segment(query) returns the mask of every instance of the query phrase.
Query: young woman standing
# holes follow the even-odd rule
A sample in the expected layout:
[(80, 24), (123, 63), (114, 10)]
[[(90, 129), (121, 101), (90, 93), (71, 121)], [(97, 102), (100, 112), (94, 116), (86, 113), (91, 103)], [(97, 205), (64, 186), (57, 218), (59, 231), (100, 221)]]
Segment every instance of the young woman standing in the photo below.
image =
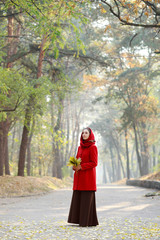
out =
[(95, 144), (95, 140), (94, 135), (91, 129), (89, 128), (85, 128), (82, 132), (80, 140), (80, 146), (79, 146), (76, 158), (81, 158), (81, 163), (78, 167), (73, 167), (74, 172), (75, 171), (74, 175), (73, 188), (73, 194), (70, 209), (68, 220), (69, 223), (72, 223), (79, 224), (79, 226), (84, 227), (91, 226), (95, 226), (99, 224), (98, 222), (96, 210), (96, 202), (95, 198), (96, 184), (96, 168), (98, 161), (98, 153), (97, 148)]

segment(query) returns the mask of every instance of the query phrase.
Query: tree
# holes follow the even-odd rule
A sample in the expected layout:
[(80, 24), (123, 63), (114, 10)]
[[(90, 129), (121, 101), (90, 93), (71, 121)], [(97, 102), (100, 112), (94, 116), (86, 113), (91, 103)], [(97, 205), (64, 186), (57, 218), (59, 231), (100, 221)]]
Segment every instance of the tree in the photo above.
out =
[(9, 173), (8, 164), (6, 164), (6, 157), (8, 157), (8, 150), (7, 146), (8, 138), (8, 134), (11, 124), (17, 117), (22, 110), (22, 106), (25, 102), (28, 96), (28, 89), (26, 80), (18, 73), (13, 69), (1, 68), (0, 69), (0, 76), (1, 83), (4, 89), (0, 94), (0, 100), (1, 104), (0, 111), (0, 117), (1, 139), (0, 143), (2, 152), (0, 153), (1, 158), (0, 162), (1, 162), (0, 174), (3, 175), (3, 167), (5, 164), (5, 169), (7, 168), (6, 174)]
[[(16, 1), (16, 2), (7, 0), (2, 6), (1, 12), (3, 18), (8, 18), (8, 45), (7, 56), (6, 60), (3, 56), (3, 61), (5, 62), (7, 67), (13, 67), (13, 63), (18, 60), (23, 58), (31, 53), (36, 53), (40, 51), (38, 64), (37, 76), (37, 80), (42, 74), (42, 62), (44, 59), (44, 53), (52, 44), (52, 49), (56, 59), (58, 56), (58, 45), (63, 49), (65, 41), (64, 34), (64, 27), (70, 31), (76, 32), (74, 37), (77, 41), (77, 46), (82, 50), (82, 43), (78, 36), (78, 30), (71, 21), (73, 17), (81, 16), (81, 13), (76, 13), (82, 3), (83, 5), (83, 1), (76, 3), (72, 1), (60, 1), (56, 2), (50, 1), (40, 1), (36, 3), (32, 1)], [(34, 102), (34, 97), (31, 95), (26, 108), (24, 131), (23, 131), (19, 157), (19, 166), (18, 175), (24, 176), (24, 169), (25, 155), (26, 151), (31, 118), (31, 108)], [(40, 49), (33, 49), (33, 44), (28, 51), (20, 49), (17, 53), (16, 51), (20, 35), (20, 26), (27, 27), (27, 29), (34, 31), (33, 35), (42, 39), (42, 44), (38, 44), (39, 46), (41, 45)], [(29, 64), (23, 59), (23, 64), (28, 67)], [(18, 27), (16, 31), (14, 31), (18, 22)], [(25, 18), (26, 22), (22, 19), (22, 15)], [(38, 87), (39, 83), (34, 86)], [(2, 127), (4, 129), (4, 123)]]
[[(27, 148), (28, 140), (28, 135), (30, 131), (30, 126), (32, 115), (32, 108), (34, 103), (35, 105), (35, 99), (34, 94), (31, 94), (29, 98), (28, 103), (26, 109), (25, 115), (24, 126), (22, 135), (22, 139), (20, 149), (19, 155), (18, 170), (18, 176), (24, 176), (25, 158)], [(42, 64), (44, 57), (44, 46), (46, 41), (45, 37), (44, 37), (41, 44), (40, 49), (38, 61), (37, 74), (37, 79), (39, 79), (41, 77), (42, 73)], [(35, 84), (34, 87), (35, 88), (37, 88), (39, 84)]]
[(112, 14), (119, 19), (120, 22), (125, 25), (148, 28), (159, 28), (159, 19), (160, 13), (159, 4), (159, 0), (157, 1), (152, 1), (154, 0), (149, 1), (141, 0), (135, 0), (130, 3), (127, 1), (119, 1), (115, 0), (113, 1), (101, 0), (102, 3), (104, 7), (107, 6)]
[[(134, 130), (136, 147), (137, 158), (139, 165), (140, 174), (143, 175), (147, 174), (149, 171), (149, 150), (148, 148), (147, 125), (150, 124), (151, 119), (156, 117), (158, 107), (156, 99), (149, 96), (151, 81), (150, 84), (147, 78), (139, 72), (139, 78), (137, 73), (135, 78), (134, 72), (139, 70), (133, 68), (119, 75), (118, 78), (113, 81), (110, 85), (108, 92), (108, 97), (110, 96), (111, 98), (115, 97), (118, 101), (122, 100), (125, 105), (126, 103), (126, 109), (124, 106), (122, 117), (122, 127), (125, 129), (132, 126), (133, 130)], [(141, 150), (141, 155), (140, 152), (140, 146), (141, 136), (142, 138), (142, 142), (143, 146)], [(139, 138), (139, 144), (138, 141), (138, 133), (140, 128), (142, 129)]]

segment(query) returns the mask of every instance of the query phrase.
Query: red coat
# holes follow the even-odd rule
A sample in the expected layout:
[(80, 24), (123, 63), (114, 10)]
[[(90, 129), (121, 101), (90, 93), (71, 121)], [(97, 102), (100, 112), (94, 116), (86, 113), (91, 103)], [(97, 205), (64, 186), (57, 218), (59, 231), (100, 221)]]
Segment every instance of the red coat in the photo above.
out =
[(73, 190), (79, 190), (84, 191), (82, 190), (91, 191), (96, 191), (96, 168), (98, 161), (98, 153), (97, 148), (95, 144), (94, 135), (91, 129), (91, 133), (88, 139), (84, 141), (81, 134), (81, 144), (78, 149), (77, 156), (75, 157), (80, 158), (81, 158), (81, 170), (78, 170), (80, 171), (74, 173), (74, 179), (73, 186)]

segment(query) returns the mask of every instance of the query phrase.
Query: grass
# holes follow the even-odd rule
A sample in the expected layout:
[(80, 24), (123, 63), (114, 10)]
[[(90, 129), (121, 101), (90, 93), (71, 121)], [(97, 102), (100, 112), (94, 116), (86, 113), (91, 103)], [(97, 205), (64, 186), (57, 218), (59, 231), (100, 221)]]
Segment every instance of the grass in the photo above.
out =
[[(160, 181), (160, 171), (156, 171), (158, 172), (151, 173), (147, 175), (145, 175), (139, 178), (139, 180), (149, 180), (156, 181)], [(118, 181), (113, 183), (114, 184), (125, 185), (126, 183), (127, 178), (123, 178), (125, 179), (122, 179)], [(133, 179), (132, 177), (131, 180)]]
[(1, 198), (6, 197), (14, 197), (27, 196), (41, 194), (49, 192), (49, 191), (58, 189), (62, 188), (71, 187), (72, 185), (72, 179), (70, 178), (63, 179), (63, 180), (47, 176), (43, 177), (34, 177), (28, 176), (24, 177), (16, 176), (1, 176), (0, 179), (0, 196)]
[(154, 180), (152, 181), (156, 180), (154, 181), (160, 181), (160, 171), (157, 171), (157, 172), (146, 175), (141, 177), (140, 180)]

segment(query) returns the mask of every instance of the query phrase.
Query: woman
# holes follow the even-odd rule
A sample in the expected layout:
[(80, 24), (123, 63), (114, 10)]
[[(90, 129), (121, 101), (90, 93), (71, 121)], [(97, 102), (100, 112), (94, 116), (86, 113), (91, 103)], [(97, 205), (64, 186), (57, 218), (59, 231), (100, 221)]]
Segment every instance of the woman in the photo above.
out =
[(95, 193), (96, 189), (96, 168), (98, 161), (98, 153), (97, 148), (95, 144), (95, 140), (94, 135), (91, 129), (87, 127), (82, 132), (80, 140), (80, 146), (79, 146), (76, 158), (81, 158), (81, 163), (78, 167), (73, 167), (74, 172), (75, 171), (74, 175), (73, 190), (73, 194), (70, 209), (68, 220), (69, 223), (73, 223), (78, 224), (82, 227), (90, 226), (94, 226), (98, 225), (97, 215), (96, 210)]

